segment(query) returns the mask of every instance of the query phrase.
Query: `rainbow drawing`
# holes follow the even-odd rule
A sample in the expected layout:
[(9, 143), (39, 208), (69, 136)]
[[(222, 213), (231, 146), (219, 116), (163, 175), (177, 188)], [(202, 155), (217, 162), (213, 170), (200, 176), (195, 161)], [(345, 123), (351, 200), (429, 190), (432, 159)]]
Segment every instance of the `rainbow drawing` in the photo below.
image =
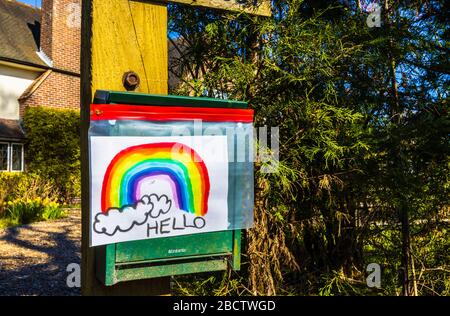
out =
[(101, 208), (103, 213), (107, 213), (109, 209), (134, 204), (141, 199), (144, 194), (151, 194), (142, 192), (142, 185), (144, 181), (156, 179), (169, 182), (176, 207), (181, 210), (203, 217), (208, 212), (208, 201), (210, 189), (210, 183), (207, 168), (198, 154), (191, 147), (175, 142), (157, 143), (145, 144), (129, 147), (119, 152), (112, 160), (107, 169), (103, 180), (101, 200)]

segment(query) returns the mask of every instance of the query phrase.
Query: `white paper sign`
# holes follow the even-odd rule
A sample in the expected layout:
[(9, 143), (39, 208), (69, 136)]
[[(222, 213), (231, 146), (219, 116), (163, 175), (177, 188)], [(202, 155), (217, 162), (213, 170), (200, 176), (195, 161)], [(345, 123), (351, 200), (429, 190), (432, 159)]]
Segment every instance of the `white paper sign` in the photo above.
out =
[(91, 202), (91, 236), (90, 245), (95, 246), (121, 242), (226, 230), (228, 226), (228, 157), (226, 136), (171, 136), (165, 137), (91, 136), (90, 140)]

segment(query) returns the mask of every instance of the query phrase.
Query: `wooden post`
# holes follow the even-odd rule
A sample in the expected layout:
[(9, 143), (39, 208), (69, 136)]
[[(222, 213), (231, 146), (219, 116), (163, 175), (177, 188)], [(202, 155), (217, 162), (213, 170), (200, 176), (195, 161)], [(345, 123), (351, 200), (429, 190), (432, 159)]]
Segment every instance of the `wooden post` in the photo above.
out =
[(126, 282), (107, 287), (100, 283), (95, 276), (95, 258), (93, 248), (89, 248), (89, 210), (90, 204), (89, 177), (88, 137), (89, 119), (90, 115), (89, 110), (95, 91), (99, 89), (125, 91), (122, 81), (125, 72), (133, 71), (140, 76), (140, 87), (135, 91), (147, 93), (168, 94), (168, 58), (167, 35), (167, 9), (165, 4), (126, 0), (83, 0), (82, 9), (81, 92), (81, 118), (82, 122), (81, 135), (82, 189), (82, 250), (81, 267), (82, 295), (163, 295), (170, 294), (170, 278), (164, 278)]
[(140, 0), (83, 0), (82, 5), (81, 81), (81, 152), (82, 174), (82, 243), (81, 278), (83, 295), (164, 295), (170, 293), (170, 281), (168, 277), (163, 278), (128, 282), (106, 287), (96, 279), (94, 248), (89, 248), (90, 232), (90, 212), (88, 131), (90, 118), (90, 105), (96, 90), (125, 90), (122, 80), (125, 73), (132, 71), (140, 77), (140, 86), (134, 91), (146, 93), (168, 94), (168, 86), (167, 8), (165, 2), (177, 2), (187, 5), (209, 7), (222, 10), (243, 11), (254, 15), (271, 16), (270, 0), (259, 0), (257, 6), (248, 6), (244, 2), (235, 0), (200, 0), (196, 1), (184, 0), (159, 0), (159, 3)]

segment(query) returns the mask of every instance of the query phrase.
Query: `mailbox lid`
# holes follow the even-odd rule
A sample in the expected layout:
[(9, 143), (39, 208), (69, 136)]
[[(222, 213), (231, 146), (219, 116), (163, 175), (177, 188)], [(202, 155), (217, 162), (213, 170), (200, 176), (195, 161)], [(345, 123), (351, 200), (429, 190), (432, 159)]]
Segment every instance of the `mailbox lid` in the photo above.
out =
[(94, 104), (129, 104), (140, 105), (163, 106), (203, 107), (220, 108), (248, 109), (248, 103), (243, 101), (239, 101), (200, 97), (189, 97), (173, 95), (166, 95), (148, 94), (132, 92), (97, 90), (94, 99)]
[(116, 263), (134, 262), (159, 259), (165, 259), (203, 255), (226, 254), (231, 254), (233, 250), (233, 246), (234, 230), (226, 231), (197, 234), (165, 238), (161, 238), (120, 243), (116, 244)]

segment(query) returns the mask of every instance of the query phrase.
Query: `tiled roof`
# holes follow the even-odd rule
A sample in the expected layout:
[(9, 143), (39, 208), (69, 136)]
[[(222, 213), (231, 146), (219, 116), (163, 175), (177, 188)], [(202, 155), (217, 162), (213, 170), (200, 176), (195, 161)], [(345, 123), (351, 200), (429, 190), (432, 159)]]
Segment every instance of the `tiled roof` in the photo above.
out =
[(25, 137), (24, 133), (22, 129), (18, 120), (0, 119), (0, 139), (24, 139)]
[(39, 49), (40, 24), (41, 18), (41, 10), (25, 4), (11, 0), (0, 0), (0, 57), (6, 58), (44, 66), (46, 65), (36, 53)]

